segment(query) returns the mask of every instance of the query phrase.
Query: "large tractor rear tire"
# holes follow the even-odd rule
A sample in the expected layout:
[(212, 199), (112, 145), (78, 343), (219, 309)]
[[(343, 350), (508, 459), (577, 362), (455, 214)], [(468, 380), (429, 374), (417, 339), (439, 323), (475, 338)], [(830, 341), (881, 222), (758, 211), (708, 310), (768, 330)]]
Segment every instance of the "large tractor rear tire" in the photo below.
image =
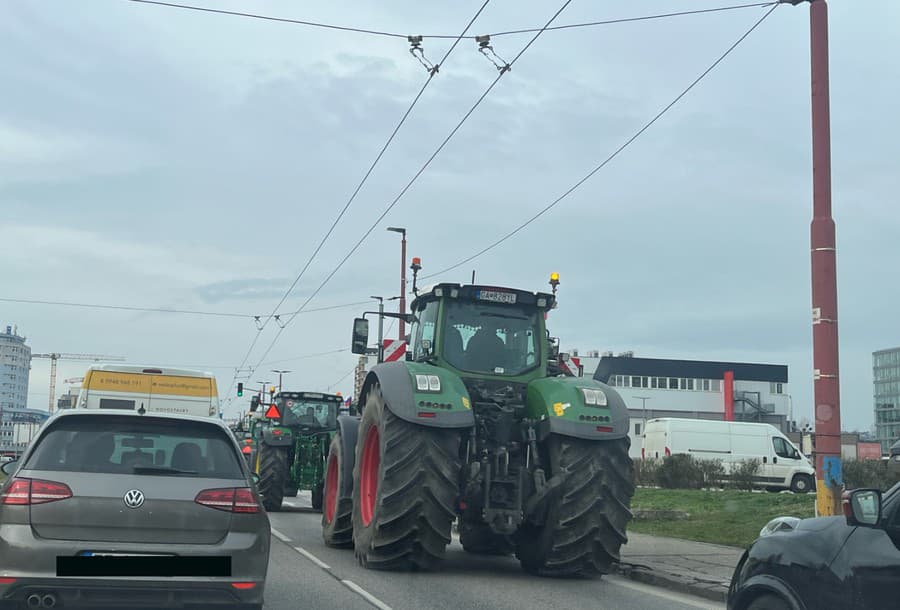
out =
[(260, 449), (259, 468), (258, 474), (260, 478), (258, 488), (263, 497), (263, 505), (267, 512), (276, 512), (281, 510), (284, 496), (285, 484), (288, 479), (288, 447), (274, 447), (263, 442)]
[(626, 526), (631, 517), (630, 502), (634, 492), (633, 467), (628, 452), (631, 441), (627, 438), (611, 441), (595, 441), (552, 435), (544, 445), (549, 455), (551, 474), (569, 472), (557, 494), (550, 498), (545, 522), (542, 527), (526, 527), (519, 531), (516, 553), (525, 571), (545, 576), (575, 576), (592, 577), (609, 572), (611, 564), (619, 560), (620, 546), (627, 542)]
[(510, 555), (514, 552), (515, 548), (509, 536), (499, 535), (493, 532), (488, 524), (466, 521), (461, 519), (459, 525), (460, 542), (466, 552), (473, 554), (490, 555)]
[(353, 534), (355, 553), (360, 563), (367, 568), (393, 570), (433, 569), (444, 556), (446, 547), (451, 541), (451, 526), (454, 519), (460, 467), (459, 449), (461, 436), (457, 430), (430, 428), (410, 423), (396, 417), (386, 406), (377, 384), (368, 395), (359, 430), (354, 471)]
[[(341, 496), (343, 464), (346, 456), (341, 435), (337, 434), (332, 440), (326, 465), (326, 476), (323, 492), (323, 506), (322, 521), (324, 542), (330, 547), (341, 548), (351, 548), (353, 543), (352, 534), (352, 496)], [(356, 448), (346, 448), (347, 453)]]

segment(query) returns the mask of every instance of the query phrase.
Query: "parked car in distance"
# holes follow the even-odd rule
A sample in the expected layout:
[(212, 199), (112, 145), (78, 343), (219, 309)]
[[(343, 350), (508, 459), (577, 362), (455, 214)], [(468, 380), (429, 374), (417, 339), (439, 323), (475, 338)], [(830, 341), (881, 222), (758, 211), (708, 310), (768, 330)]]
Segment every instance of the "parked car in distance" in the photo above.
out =
[(20, 461), (3, 464), (2, 471), (9, 476), (0, 489), (0, 602), (25, 607), (196, 607), (226, 606), (257, 610), (262, 608), (270, 545), (270, 526), (250, 472), (230, 431), (221, 421), (212, 418), (98, 409), (74, 409), (60, 412), (44, 424)]
[(721, 460), (727, 473), (742, 462), (753, 459), (760, 461), (760, 469), (755, 479), (760, 486), (778, 489), (789, 489), (798, 493), (806, 493), (815, 490), (815, 470), (810, 460), (799, 451), (788, 438), (771, 424), (678, 418), (656, 418), (648, 421), (645, 428), (642, 452), (642, 458), (661, 458), (675, 454), (687, 454), (699, 459)]
[(870, 610), (897, 607), (900, 588), (900, 483), (884, 494), (876, 490), (857, 490), (844, 494), (844, 516), (806, 519), (791, 523), (779, 517), (773, 527), (765, 527), (763, 532), (771, 532), (756, 540), (743, 555), (735, 570), (728, 594), (728, 610), (810, 610), (822, 608), (839, 608), (843, 610)]

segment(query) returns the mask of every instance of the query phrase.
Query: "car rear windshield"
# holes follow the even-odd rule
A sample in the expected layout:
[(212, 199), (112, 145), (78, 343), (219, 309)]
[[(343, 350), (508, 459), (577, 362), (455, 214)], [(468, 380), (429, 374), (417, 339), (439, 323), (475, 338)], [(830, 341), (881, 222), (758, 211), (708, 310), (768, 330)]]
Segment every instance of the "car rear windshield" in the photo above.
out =
[(28, 469), (37, 470), (118, 474), (140, 474), (235, 479), (245, 479), (231, 439), (217, 426), (201, 422), (157, 419), (151, 417), (79, 416), (62, 418), (40, 437), (34, 451), (24, 466)]

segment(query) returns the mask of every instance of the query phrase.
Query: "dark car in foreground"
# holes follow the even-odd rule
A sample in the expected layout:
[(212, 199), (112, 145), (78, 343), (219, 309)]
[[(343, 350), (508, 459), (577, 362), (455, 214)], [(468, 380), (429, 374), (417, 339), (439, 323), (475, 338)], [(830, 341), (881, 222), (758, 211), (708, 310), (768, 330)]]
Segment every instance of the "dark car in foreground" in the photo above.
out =
[(43, 427), (20, 461), (3, 465), (7, 478), (0, 487), (0, 607), (77, 607), (100, 608), (232, 607), (250, 610), (262, 608), (270, 545), (270, 525), (235, 437), (222, 422), (209, 418), (97, 410), (69, 410), (52, 417)]
[(728, 610), (809, 610), (826, 608), (845, 609), (883, 609), (900, 607), (900, 483), (883, 494), (877, 490), (857, 490), (844, 494), (844, 517), (825, 517), (771, 523), (743, 555), (736, 568), (728, 595)]

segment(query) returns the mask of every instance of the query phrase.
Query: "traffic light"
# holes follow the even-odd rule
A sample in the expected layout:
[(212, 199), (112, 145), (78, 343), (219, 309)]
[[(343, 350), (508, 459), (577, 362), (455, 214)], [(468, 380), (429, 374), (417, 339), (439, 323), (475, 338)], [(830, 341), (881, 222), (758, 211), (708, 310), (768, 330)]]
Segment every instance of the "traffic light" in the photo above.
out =
[(260, 395), (252, 395), (250, 403), (250, 412), (255, 412), (258, 410), (260, 403)]
[(243, 384), (244, 383), (240, 382), (237, 385), (237, 395), (238, 397), (242, 397), (243, 393)]

